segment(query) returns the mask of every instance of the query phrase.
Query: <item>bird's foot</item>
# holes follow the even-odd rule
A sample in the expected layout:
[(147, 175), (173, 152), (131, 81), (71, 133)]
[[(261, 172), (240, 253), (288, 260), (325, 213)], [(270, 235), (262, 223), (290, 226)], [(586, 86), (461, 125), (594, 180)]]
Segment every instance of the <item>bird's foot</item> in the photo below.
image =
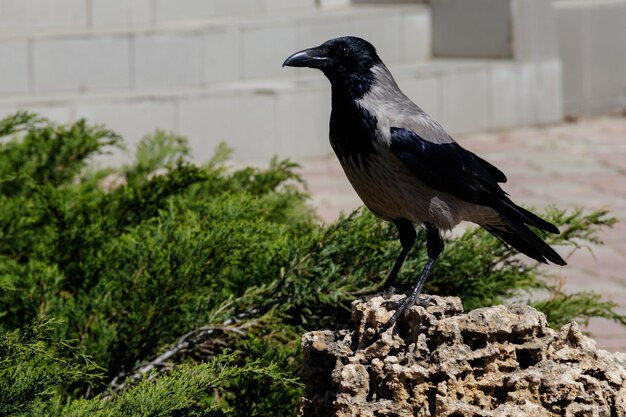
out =
[(435, 303), (435, 299), (433, 297), (427, 296), (423, 296), (425, 297), (418, 297), (413, 304), (414, 305), (421, 306), (425, 308)]
[(408, 309), (414, 305), (421, 306), (425, 308), (429, 306), (434, 300), (434, 298), (427, 296), (421, 297), (417, 294), (408, 296), (404, 299), (396, 301), (389, 301), (385, 303), (385, 307), (389, 309), (395, 309), (395, 311), (391, 318), (385, 323), (381, 329), (380, 333), (382, 333), (394, 326), (400, 316), (404, 314)]
[[(432, 304), (435, 298), (429, 296), (419, 297), (419, 296), (412, 302), (409, 301), (410, 296), (408, 296), (403, 299), (391, 301), (385, 301), (384, 306), (389, 310), (397, 310), (401, 309), (403, 311), (409, 308), (414, 305), (421, 306), (425, 308)], [(394, 294), (394, 292), (389, 293), (388, 295), (386, 291), (383, 295), (386, 299), (389, 296)]]
[[(405, 299), (395, 300), (386, 301), (383, 303), (384, 307), (388, 309), (389, 310), (397, 310), (403, 303), (406, 299), (405, 297)], [(386, 298), (388, 298), (387, 294), (382, 295)]]

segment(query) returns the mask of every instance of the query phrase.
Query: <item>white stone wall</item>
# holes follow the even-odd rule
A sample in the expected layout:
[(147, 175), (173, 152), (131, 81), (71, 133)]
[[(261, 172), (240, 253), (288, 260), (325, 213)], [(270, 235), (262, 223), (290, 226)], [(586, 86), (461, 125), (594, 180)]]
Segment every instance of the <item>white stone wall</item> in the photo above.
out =
[[(218, 142), (226, 141), (237, 149), (237, 156), (246, 159), (265, 159), (274, 154), (304, 156), (327, 153), (326, 132), (327, 120), (312, 118), (309, 114), (328, 114), (328, 88), (320, 74), (280, 66), (284, 59), (293, 52), (336, 36), (352, 34), (364, 37), (376, 44), (385, 60), (392, 64), (426, 60), (430, 53), (430, 23), (428, 9), (422, 6), (353, 8), (329, 3), (319, 8), (313, 0), (199, 0), (69, 1), (63, 4), (54, 0), (24, 0), (21, 7), (11, 0), (0, 0), (0, 113), (5, 114), (20, 109), (35, 110), (62, 123), (82, 117), (109, 125), (127, 137), (131, 143), (155, 128), (167, 129), (189, 135), (198, 160), (207, 159)], [(313, 95), (300, 95), (299, 79), (317, 75), (321, 85)], [(296, 145), (289, 137), (300, 134), (296, 119), (307, 126), (307, 139)]]
[(121, 29), (155, 27), (160, 25), (203, 20), (222, 17), (254, 15), (285, 11), (310, 11), (315, 9), (315, 0), (0, 0), (0, 33), (21, 33), (28, 34), (53, 30), (68, 31), (96, 29)]
[[(299, 158), (330, 153), (327, 136), (330, 97), (329, 84), (318, 71), (280, 67), (284, 59), (294, 51), (320, 43), (332, 37), (350, 34), (364, 37), (376, 45), (383, 60), (390, 66), (402, 88), (419, 104), (442, 121), (452, 133), (475, 131), (557, 121), (561, 116), (560, 85), (561, 67), (555, 59), (524, 62), (493, 60), (431, 60), (431, 14), (428, 5), (350, 5), (345, 1), (275, 0), (0, 0), (0, 115), (22, 109), (33, 110), (62, 123), (84, 117), (93, 122), (104, 123), (123, 134), (131, 145), (158, 127), (189, 136), (196, 160), (207, 160), (218, 143), (224, 140), (236, 149), (236, 158), (248, 160), (265, 160), (275, 154)], [(123, 161), (124, 157), (116, 154), (112, 160)]]
[(602, 113), (626, 109), (626, 0), (603, 0), (585, 1), (559, 0), (554, 2), (557, 18), (557, 29), (559, 44), (559, 56), (563, 63), (564, 72), (563, 77), (564, 103), (566, 113), (574, 115)]

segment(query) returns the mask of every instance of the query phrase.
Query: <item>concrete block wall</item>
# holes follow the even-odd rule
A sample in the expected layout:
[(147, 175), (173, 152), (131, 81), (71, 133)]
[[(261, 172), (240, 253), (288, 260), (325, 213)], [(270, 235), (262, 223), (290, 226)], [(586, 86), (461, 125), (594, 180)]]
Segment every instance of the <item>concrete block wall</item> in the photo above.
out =
[(626, 0), (471, 0), (471, 8), (467, 0), (431, 0), (433, 28), (433, 54), (438, 57), (503, 58), (522, 60), (552, 60), (556, 58), (562, 62), (562, 77), (563, 111), (569, 115), (585, 115), (619, 111), (626, 108)]
[(284, 11), (311, 11), (315, 9), (315, 0), (0, 0), (0, 34), (30, 34), (40, 32), (64, 32), (81, 30), (100, 29), (154, 28), (177, 23), (186, 23), (216, 18), (270, 13)]
[(555, 15), (552, 0), (510, 0), (512, 2), (513, 40), (513, 55), (515, 59), (526, 60), (541, 60), (545, 59), (549, 60), (557, 57), (557, 43), (555, 23)]
[[(287, 157), (301, 158), (329, 153), (328, 134), (328, 119), (330, 112), (330, 92), (327, 80), (320, 73), (313, 72), (309, 75), (290, 79), (242, 82), (199, 90), (194, 89), (143, 93), (129, 93), (125, 97), (108, 93), (51, 98), (47, 102), (35, 101), (27, 97), (8, 103), (0, 101), (0, 114), (18, 107), (33, 109), (56, 120), (65, 121), (80, 117), (110, 125), (134, 141), (158, 127), (189, 136), (196, 160), (207, 160), (220, 141), (225, 141), (235, 148), (239, 159), (250, 161), (263, 161), (275, 154)], [(559, 120), (561, 113), (560, 86), (560, 64), (558, 60), (519, 63), (505, 60), (449, 60), (392, 65), (391, 69), (403, 91), (425, 110), (442, 122), (451, 134), (553, 122)], [(117, 161), (125, 161), (124, 156), (115, 155)]]
[(29, 89), (29, 70), (31, 58), (29, 53), (28, 42), (25, 40), (9, 40), (4, 42), (0, 42), (0, 71), (0, 94), (14, 94), (27, 93)]
[(30, 58), (28, 72), (30, 80), (29, 92), (37, 93), (96, 90), (109, 89), (125, 89), (131, 86), (131, 75), (128, 70), (130, 63), (131, 47), (129, 38), (122, 36), (103, 36), (99, 37), (63, 37), (41, 38), (30, 40), (26, 46)]
[(438, 57), (493, 58), (509, 58), (521, 60), (532, 60), (551, 59), (556, 56), (556, 42), (555, 19), (551, 0), (470, 0), (431, 0), (433, 20), (433, 54)]
[[(157, 128), (169, 129), (189, 136), (198, 160), (207, 159), (218, 141), (226, 141), (238, 149), (237, 156), (244, 159), (265, 159), (274, 154), (303, 156), (327, 153), (328, 86), (319, 73), (319, 87), (314, 93), (303, 96), (303, 107), (297, 107), (300, 77), (309, 77), (313, 72), (281, 67), (283, 60), (292, 52), (340, 35), (353, 34), (367, 38), (376, 44), (385, 60), (392, 64), (422, 61), (430, 56), (430, 17), (427, 6), (419, 5), (386, 7), (372, 6), (355, 8), (332, 5), (318, 8), (313, 0), (262, 0), (247, 2), (150, 0), (149, 4), (139, 0), (125, 2), (112, 0), (109, 6), (94, 0), (85, 8), (74, 2), (74, 17), (87, 13), (88, 18), (76, 18), (74, 26), (61, 19), (57, 28), (54, 21), (31, 20), (31, 32), (0, 33), (0, 63), (0, 115), (21, 109), (33, 110), (63, 123), (83, 116), (94, 122), (105, 123), (123, 134), (132, 145), (144, 134)], [(320, 139), (297, 142), (288, 139), (299, 134), (295, 119), (308, 126), (309, 137), (314, 134)], [(325, 115), (316, 119), (308, 117), (311, 107), (313, 113)], [(8, 21), (0, 19), (0, 29), (7, 28)], [(29, 7), (38, 8), (37, 0), (30, 0)]]
[[(400, 85), (408, 96), (430, 114), (439, 120), (451, 134), (551, 123), (561, 119), (560, 84), (561, 68), (558, 60), (519, 63), (514, 61), (500, 60), (460, 60), (450, 59), (423, 65), (419, 72), (409, 68), (409, 74), (404, 74), (401, 68), (397, 73)], [(471, 100), (463, 100), (458, 97), (471, 97)]]
[(559, 0), (554, 2), (557, 21), (557, 30), (559, 45), (559, 56), (563, 64), (563, 82), (564, 104), (566, 114), (575, 115), (594, 114), (626, 109), (626, 0), (605, 0), (585, 1)]
[(126, 90), (141, 91), (146, 89), (201, 88), (216, 82), (263, 78), (285, 75), (281, 65), (285, 57), (304, 46), (312, 46), (332, 37), (351, 33), (371, 39), (389, 62), (405, 62), (424, 59), (430, 54), (429, 20), (426, 11), (421, 7), (360, 10), (356, 12), (310, 13), (293, 16), (277, 16), (271, 19), (243, 18), (167, 29), (108, 32), (96, 31), (61, 34), (39, 34), (21, 38), (0, 37), (0, 55), (8, 57), (0, 62), (0, 94), (23, 92), (33, 94), (56, 92), (70, 93), (109, 90)]
[[(225, 141), (235, 147), (237, 159), (264, 160), (275, 154), (299, 158), (329, 153), (327, 131), (330, 101), (329, 84), (318, 71), (280, 67), (288, 54), (339, 35), (354, 34), (372, 41), (406, 93), (454, 133), (467, 132), (558, 121), (561, 116), (561, 65), (557, 58), (519, 60), (503, 59), (432, 59), (431, 7), (423, 4), (347, 5), (345, 1), (265, 0), (240, 1), (226, 0), (92, 0), (68, 2), (64, 13), (48, 19), (22, 19), (24, 26), (19, 28), (1, 12), (19, 13), (6, 7), (14, 0), (0, 0), (0, 91), (0, 115), (20, 109), (34, 110), (61, 123), (83, 117), (95, 122), (104, 123), (123, 134), (131, 144), (158, 127), (189, 136), (196, 160), (207, 160), (218, 142)], [(23, 0), (26, 9), (40, 7), (43, 0)], [(124, 156), (113, 155), (115, 162), (124, 162)]]
[(509, 0), (477, 0), (473, 2), (473, 7), (467, 7), (467, 3), (462, 0), (432, 0), (433, 14), (433, 54), (438, 57), (479, 58), (513, 58), (512, 50), (511, 7)]
[(33, 29), (54, 28), (62, 30), (71, 30), (87, 26), (88, 21), (87, 19), (89, 11), (87, 0), (0, 0), (0, 33), (6, 32), (12, 34), (19, 32), (24, 33), (28, 33)]

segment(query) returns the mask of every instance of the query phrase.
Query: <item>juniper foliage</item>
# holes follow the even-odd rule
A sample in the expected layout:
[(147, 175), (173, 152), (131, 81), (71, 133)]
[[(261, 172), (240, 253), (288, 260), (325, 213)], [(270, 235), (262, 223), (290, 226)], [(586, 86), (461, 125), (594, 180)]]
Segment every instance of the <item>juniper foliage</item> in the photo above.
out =
[[(361, 209), (329, 225), (319, 225), (307, 203), (307, 194), (292, 162), (273, 159), (267, 168), (228, 168), (228, 149), (220, 146), (209, 164), (192, 165), (186, 139), (160, 130), (141, 139), (132, 162), (120, 168), (98, 168), (93, 158), (124, 145), (121, 138), (110, 130), (81, 121), (67, 126), (53, 124), (32, 114), (19, 113), (0, 121), (0, 415), (100, 416), (135, 415), (173, 416), (177, 415), (240, 416), (296, 415), (302, 388), (297, 379), (300, 369), (299, 336), (307, 330), (344, 327), (349, 319), (349, 303), (361, 294), (376, 292), (398, 253), (396, 231)], [(446, 253), (426, 285), (425, 292), (460, 296), (468, 309), (524, 297), (547, 314), (552, 325), (600, 316), (625, 323), (615, 305), (589, 293), (568, 294), (535, 264), (524, 261), (483, 231), (472, 229), (446, 243)], [(615, 221), (605, 212), (568, 212), (551, 209), (545, 215), (564, 232), (550, 238), (550, 243), (574, 250), (597, 241), (598, 231)], [(424, 250), (412, 252), (399, 278), (410, 284), (424, 261)], [(418, 234), (418, 246), (425, 244), (425, 235)]]

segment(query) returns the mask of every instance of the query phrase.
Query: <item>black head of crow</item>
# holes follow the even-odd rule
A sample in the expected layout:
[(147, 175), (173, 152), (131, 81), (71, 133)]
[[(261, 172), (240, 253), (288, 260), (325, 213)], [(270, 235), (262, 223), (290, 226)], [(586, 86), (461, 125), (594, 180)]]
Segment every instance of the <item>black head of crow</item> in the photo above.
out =
[(402, 93), (391, 74), (369, 42), (355, 37), (342, 37), (330, 40), (319, 46), (298, 52), (287, 58), (283, 66), (319, 68), (330, 81), (332, 92), (332, 110), (330, 120), (330, 142), (350, 182), (366, 206), (379, 217), (394, 223), (398, 230), (402, 249), (385, 283), (385, 288), (392, 287), (399, 271), (416, 238), (415, 225), (422, 225), (426, 229), (428, 260), (412, 292), (399, 306), (385, 328), (392, 326), (402, 312), (416, 302), (429, 302), (418, 298), (423, 284), (445, 247), (439, 231), (451, 229), (463, 220), (476, 223), (505, 243), (539, 262), (566, 265), (565, 261), (527, 226), (553, 233), (559, 232), (555, 226), (514, 203), (498, 184), (506, 182), (506, 176), (496, 167), (456, 143), (439, 124)]
[(333, 85), (342, 85), (347, 92), (362, 95), (373, 81), (371, 70), (373, 66), (383, 64), (376, 52), (375, 48), (368, 42), (362, 39), (354, 37), (344, 37), (331, 40), (317, 47), (301, 51), (292, 55), (285, 61), (284, 65), (298, 67), (308, 67), (320, 69), (329, 79)]

